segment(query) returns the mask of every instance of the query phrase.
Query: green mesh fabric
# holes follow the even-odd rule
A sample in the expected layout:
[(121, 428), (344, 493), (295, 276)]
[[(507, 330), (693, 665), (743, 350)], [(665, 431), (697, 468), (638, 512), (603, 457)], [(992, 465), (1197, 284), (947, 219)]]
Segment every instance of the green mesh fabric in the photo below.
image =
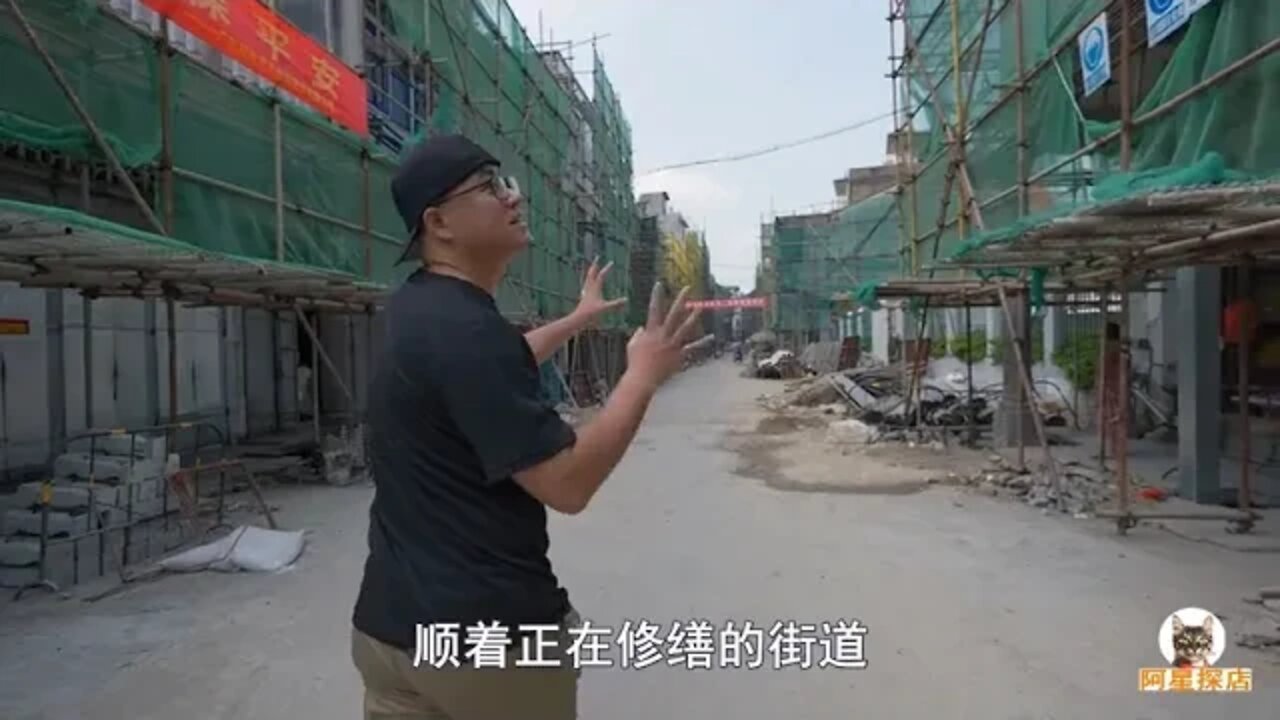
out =
[(887, 192), (876, 195), (832, 213), (781, 217), (775, 220), (772, 253), (776, 274), (778, 305), (774, 314), (774, 329), (781, 331), (814, 331), (830, 326), (834, 295), (850, 293), (855, 288), (874, 285), (900, 273), (898, 204), (893, 194)]
[[(281, 105), (279, 132), (284, 218), (278, 224), (276, 201), (276, 98), (225, 80), (179, 52), (170, 57), (167, 87), (156, 42), (142, 30), (88, 0), (48, 0), (22, 3), (27, 16), (118, 157), (128, 168), (158, 170), (163, 146), (161, 101), (167, 94), (174, 173), (172, 235), (191, 245), (250, 260), (276, 260), (278, 238), (283, 235), (283, 261), (353, 275), (388, 286), (400, 281), (411, 268), (394, 265), (406, 233), (388, 193), (395, 162), (378, 147), (289, 102)], [(595, 58), (593, 99), (556, 78), (502, 0), (387, 0), (384, 21), (399, 42), (431, 62), (432, 97), (428, 103), (427, 133), (461, 132), (489, 148), (518, 179), (525, 196), (533, 246), (514, 262), (497, 300), (505, 312), (546, 317), (567, 312), (576, 301), (587, 253), (614, 264), (606, 291), (613, 296), (627, 295), (629, 246), (637, 230), (633, 209), (630, 130), (602, 64)], [(0, 8), (0, 62), (7, 80), (0, 84), (0, 142), (62, 153), (76, 160), (100, 161), (104, 158), (64, 95), (6, 10)], [(594, 155), (585, 157), (577, 139), (591, 132)]]
[[(153, 162), (160, 152), (161, 138), (155, 91), (158, 80), (158, 64), (151, 40), (100, 12), (90, 0), (47, 0), (39, 3), (22, 3), (23, 11), (85, 108), (99, 120), (100, 129), (124, 166), (132, 169)], [(0, 14), (0, 63), (6, 79), (0, 83), (0, 140), (63, 153), (76, 161), (99, 157), (94, 141), (16, 22), (6, 7)]]
[[(1280, 166), (1280, 142), (1273, 130), (1280, 119), (1280, 57), (1273, 53), (1169, 111), (1157, 109), (1280, 35), (1280, 4), (1263, 0), (1214, 1), (1198, 11), (1185, 27), (1153, 49), (1146, 48), (1142, 3), (1133, 6), (1134, 126), (1130, 167), (1122, 173), (1117, 93), (1119, 89), (1119, 6), (1104, 0), (1025, 0), (1020, 3), (990, 3), (980, 0), (906, 0), (907, 25), (920, 59), (904, 78), (903, 105), (914, 117), (908, 141), (920, 175), (901, 192), (904, 235), (918, 240), (904, 244), (908, 274), (920, 276), (933, 261), (964, 255), (973, 248), (1012, 240), (1026, 229), (1082, 208), (1150, 191), (1248, 181), (1275, 176)], [(1082, 93), (1076, 36), (1102, 10), (1110, 11), (1112, 78), (1109, 84), (1086, 99)], [(983, 225), (957, 220), (967, 187), (955, 172), (941, 119), (954, 126), (962, 113), (969, 135), (964, 166)], [(1018, 5), (1022, 10), (1022, 43), (1027, 92), (1023, 101), (1027, 175), (1034, 177), (1024, 207), (1018, 198), (1019, 160), (1018, 145), (1019, 99), (1008, 91), (1018, 86)], [(1095, 140), (1102, 146), (1069, 163), (1067, 158)], [(981, 41), (986, 11), (989, 5), (997, 13)], [(983, 275), (1012, 275), (997, 269)], [(957, 61), (955, 48), (967, 49)]]

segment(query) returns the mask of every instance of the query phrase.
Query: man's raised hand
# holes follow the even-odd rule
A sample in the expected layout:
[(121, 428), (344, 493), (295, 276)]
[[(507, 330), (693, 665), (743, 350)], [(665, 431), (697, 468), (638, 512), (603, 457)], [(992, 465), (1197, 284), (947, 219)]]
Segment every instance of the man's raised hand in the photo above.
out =
[(646, 325), (636, 331), (627, 346), (628, 368), (638, 373), (655, 387), (665, 382), (682, 368), (687, 347), (698, 326), (701, 311), (698, 307), (691, 311), (684, 306), (689, 289), (683, 287), (669, 307), (664, 309), (665, 290), (660, 280), (655, 284), (651, 294)]

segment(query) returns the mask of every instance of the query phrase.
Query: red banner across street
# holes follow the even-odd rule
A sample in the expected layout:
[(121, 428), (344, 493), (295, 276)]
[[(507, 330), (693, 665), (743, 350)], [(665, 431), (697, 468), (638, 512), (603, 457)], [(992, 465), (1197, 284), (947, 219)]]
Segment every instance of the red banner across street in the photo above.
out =
[(686, 306), (690, 308), (719, 309), (740, 308), (763, 308), (767, 306), (767, 298), (761, 297), (743, 297), (739, 298), (725, 298), (706, 300), (686, 301)]

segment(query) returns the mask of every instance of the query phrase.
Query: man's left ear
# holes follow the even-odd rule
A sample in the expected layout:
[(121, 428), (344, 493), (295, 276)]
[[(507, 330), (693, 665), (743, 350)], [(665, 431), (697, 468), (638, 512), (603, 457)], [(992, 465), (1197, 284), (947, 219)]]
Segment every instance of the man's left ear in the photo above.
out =
[(448, 240), (451, 236), (451, 232), (448, 226), (447, 220), (438, 208), (431, 207), (424, 210), (422, 217), (422, 226), (424, 230), (424, 241), (427, 229), (430, 229), (432, 237)]

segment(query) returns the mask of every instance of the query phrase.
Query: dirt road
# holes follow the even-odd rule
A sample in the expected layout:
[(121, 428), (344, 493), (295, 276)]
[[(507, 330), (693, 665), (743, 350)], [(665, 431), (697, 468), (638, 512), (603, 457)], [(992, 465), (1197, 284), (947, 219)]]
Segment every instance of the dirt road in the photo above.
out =
[[(776, 656), (766, 651), (761, 669), (689, 669), (662, 663), (642, 669), (594, 668), (584, 670), (581, 718), (735, 718), (1230, 718), (1238, 720), (1273, 718), (1280, 703), (1280, 670), (1268, 656), (1229, 645), (1221, 664), (1254, 667), (1254, 693), (1246, 696), (1153, 696), (1137, 693), (1138, 668), (1162, 664), (1155, 633), (1168, 612), (1188, 605), (1213, 609), (1231, 628), (1253, 611), (1240, 596), (1278, 579), (1276, 556), (1234, 553), (1142, 528), (1121, 539), (1103, 522), (1044, 516), (1030, 507), (937, 486), (898, 492), (873, 484), (880, 475), (912, 483), (922, 470), (907, 472), (892, 457), (847, 455), (842, 460), (873, 485), (865, 493), (804, 486), (802, 459), (780, 451), (743, 448), (738, 432), (754, 423), (752, 398), (778, 384), (737, 378), (735, 365), (725, 362), (692, 369), (664, 389), (629, 456), (586, 514), (552, 519), (552, 558), (578, 609), (597, 626), (614, 629), (643, 620), (663, 626), (703, 619), (716, 629), (749, 621), (768, 632), (778, 621), (814, 624), (856, 619), (864, 625), (866, 669), (818, 668), (823, 653), (813, 647), (812, 666), (771, 669)], [(6, 605), (0, 614), (0, 718), (320, 720), (359, 717), (359, 686), (348, 658), (348, 619), (363, 560), (368, 488), (310, 488), (274, 492), (284, 526), (311, 530), (308, 549), (295, 570), (274, 576), (211, 575), (166, 578), (97, 603), (39, 598)], [(785, 443), (787, 428), (773, 428), (766, 440)], [(615, 643), (605, 655), (616, 661), (622, 652)]]

